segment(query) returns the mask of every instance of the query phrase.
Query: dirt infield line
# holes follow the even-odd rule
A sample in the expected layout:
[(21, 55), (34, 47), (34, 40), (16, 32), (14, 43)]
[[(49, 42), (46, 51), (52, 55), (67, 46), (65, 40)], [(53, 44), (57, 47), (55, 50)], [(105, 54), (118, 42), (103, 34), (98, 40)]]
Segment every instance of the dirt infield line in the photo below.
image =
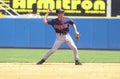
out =
[(42, 65), (37, 65), (34, 63), (0, 63), (0, 79), (120, 79), (120, 63), (83, 63), (82, 67), (81, 65), (77, 66), (72, 63), (46, 63)]

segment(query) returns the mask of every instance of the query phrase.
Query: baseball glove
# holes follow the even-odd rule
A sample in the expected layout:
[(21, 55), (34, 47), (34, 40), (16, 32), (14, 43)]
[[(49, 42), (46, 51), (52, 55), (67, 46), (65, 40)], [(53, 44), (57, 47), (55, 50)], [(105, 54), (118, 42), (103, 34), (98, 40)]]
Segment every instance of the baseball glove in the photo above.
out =
[(79, 34), (76, 34), (75, 38), (77, 42), (78, 40), (79, 42), (79, 37), (80, 39)]

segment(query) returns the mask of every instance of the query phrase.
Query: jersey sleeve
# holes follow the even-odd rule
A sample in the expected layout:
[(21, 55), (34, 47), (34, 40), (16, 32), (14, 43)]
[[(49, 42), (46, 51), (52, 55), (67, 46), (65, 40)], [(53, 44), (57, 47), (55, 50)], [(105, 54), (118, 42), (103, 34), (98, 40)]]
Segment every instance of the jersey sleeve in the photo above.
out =
[(50, 25), (53, 25), (53, 21), (54, 20), (50, 19), (48, 21), (47, 19), (47, 23)]
[(69, 24), (73, 25), (74, 23), (75, 22), (71, 19), (69, 19)]

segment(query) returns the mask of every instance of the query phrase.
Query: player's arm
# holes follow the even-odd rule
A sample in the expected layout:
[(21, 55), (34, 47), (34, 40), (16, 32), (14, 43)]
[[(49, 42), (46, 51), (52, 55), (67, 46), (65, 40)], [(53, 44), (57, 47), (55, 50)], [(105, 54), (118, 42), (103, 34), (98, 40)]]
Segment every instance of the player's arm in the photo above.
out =
[(73, 28), (76, 35), (79, 35), (79, 33), (77, 29), (76, 25), (71, 18), (70, 20), (69, 18), (69, 24), (71, 24)]
[(43, 22), (47, 24), (48, 20), (47, 22), (48, 15), (52, 12), (52, 9), (48, 9), (48, 11), (45, 15), (43, 19)]
[(75, 32), (75, 34), (79, 34), (79, 31), (78, 33), (77, 28), (75, 24), (72, 24), (73, 28)]
[(75, 36), (77, 41), (79, 40), (79, 33), (75, 24), (72, 24), (73, 28), (75, 32)]

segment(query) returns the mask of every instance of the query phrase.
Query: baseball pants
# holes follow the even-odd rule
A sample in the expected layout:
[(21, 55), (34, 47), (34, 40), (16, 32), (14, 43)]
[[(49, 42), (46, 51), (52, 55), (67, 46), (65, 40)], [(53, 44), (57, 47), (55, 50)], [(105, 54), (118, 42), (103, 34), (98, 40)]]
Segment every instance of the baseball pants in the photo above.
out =
[(69, 34), (69, 33), (65, 35), (61, 35), (60, 33), (56, 33), (56, 39), (54, 44), (52, 48), (47, 52), (43, 58), (44, 59), (46, 60), (49, 56), (55, 52), (63, 43), (65, 43), (73, 50), (74, 54), (74, 56), (75, 60), (79, 60), (78, 51), (76, 46), (74, 42), (73, 41), (73, 40)]

